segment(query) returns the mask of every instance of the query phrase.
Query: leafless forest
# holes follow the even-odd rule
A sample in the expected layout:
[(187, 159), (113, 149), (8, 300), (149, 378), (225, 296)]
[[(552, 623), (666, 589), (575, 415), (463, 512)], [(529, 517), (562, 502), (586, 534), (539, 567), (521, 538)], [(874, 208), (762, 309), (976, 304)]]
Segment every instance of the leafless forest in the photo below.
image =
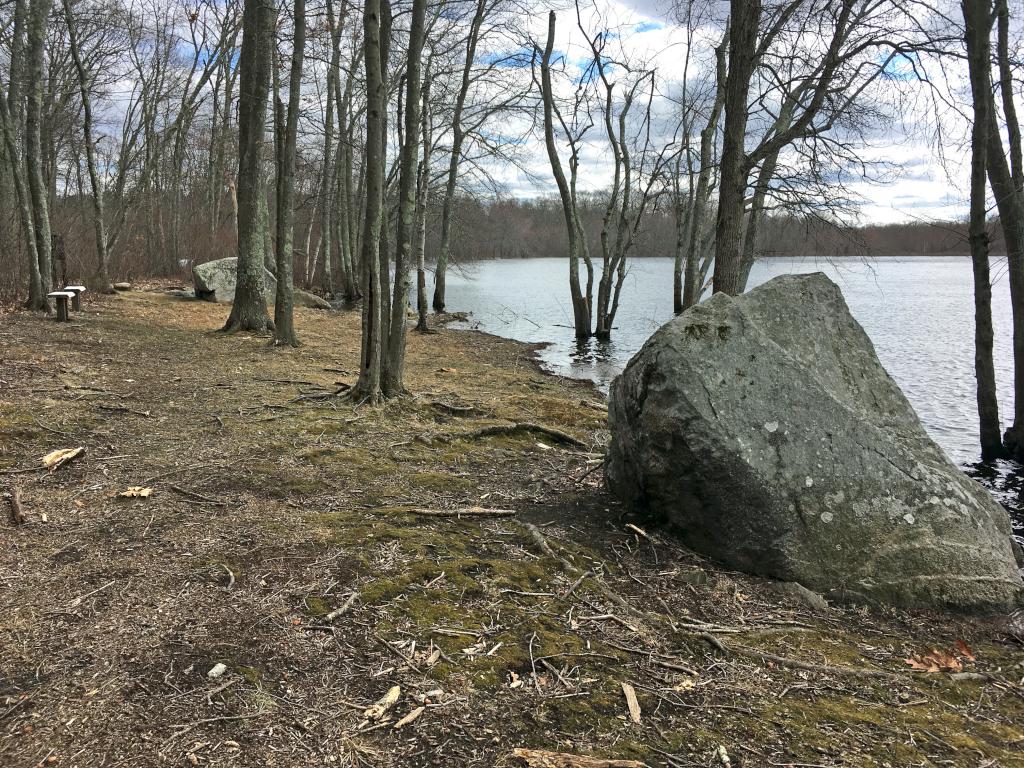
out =
[[(5, 517), (0, 538), (0, 765), (148, 765), (604, 768), (900, 765), (1021, 766), (1024, 714), (1024, 553), (1002, 505), (950, 460), (924, 427), (837, 285), (822, 274), (781, 275), (747, 292), (754, 263), (775, 256), (969, 256), (955, 288), (970, 290), (972, 347), (945, 352), (968, 367), (950, 407), (978, 416), (979, 472), (999, 477), (1018, 499), (1024, 451), (1024, 159), (1018, 111), (1024, 88), (1024, 7), (1013, 0), (255, 0), (0, 0), (0, 463)], [(445, 276), (472, 259), (553, 257), (563, 339), (588, 355), (614, 346), (630, 260), (666, 256), (663, 324), (604, 391), (540, 368), (537, 345), (456, 329)], [(1013, 403), (997, 399), (995, 329), (1012, 337)], [(909, 215), (894, 225), (864, 213), (938, 201), (957, 216)], [(1009, 284), (1008, 323), (993, 322), (993, 282)], [(217, 261), (224, 289), (199, 289)]]
[[(45, 312), (50, 289), (73, 279), (107, 293), (114, 278), (186, 274), (196, 264), (237, 253), (238, 291), (226, 329), (275, 330), (278, 343), (297, 344), (291, 316), (293, 284), (362, 305), (365, 387), (373, 397), (400, 392), (405, 308), (412, 301), (425, 331), (429, 309), (446, 310), (445, 276), (452, 261), (533, 255), (565, 257), (577, 338), (611, 336), (629, 258), (667, 254), (675, 259), (674, 304), (679, 312), (713, 291), (741, 293), (757, 257), (798, 253), (885, 255), (973, 253), (978, 296), (979, 381), (989, 391), (988, 252), (1006, 250), (1014, 304), (1018, 380), (1024, 381), (1023, 169), (1016, 106), (1020, 89), (1020, 21), (1010, 4), (869, 0), (706, 3), (680, 0), (650, 9), (658, 22), (625, 23), (621, 6), (579, 2), (550, 10), (516, 0), (451, 2), (285, 3), (14, 0), (3, 7), (0, 283), (6, 297)], [(966, 152), (973, 147), (971, 224), (921, 221), (901, 226), (865, 227), (857, 215), (867, 185), (885, 186), (903, 172), (899, 152), (878, 153), (880, 143), (928, 142), (948, 173), (966, 177)], [(262, 305), (263, 266), (279, 277), (273, 320)], [(655, 28), (672, 32), (660, 50), (637, 48), (633, 39)], [(1024, 395), (1007, 439), (1013, 450), (1024, 420)], [(526, 181), (542, 192), (527, 201), (509, 191)], [(986, 444), (995, 451), (998, 418), (989, 417)]]

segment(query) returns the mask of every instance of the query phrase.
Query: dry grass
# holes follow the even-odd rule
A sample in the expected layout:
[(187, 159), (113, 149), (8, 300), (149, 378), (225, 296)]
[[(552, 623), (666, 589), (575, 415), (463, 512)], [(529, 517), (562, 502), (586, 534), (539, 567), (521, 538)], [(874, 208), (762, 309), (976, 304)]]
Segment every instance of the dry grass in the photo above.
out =
[[(300, 349), (272, 349), (264, 338), (214, 333), (228, 310), (149, 292), (95, 300), (68, 326), (22, 312), (0, 318), (0, 485), (18, 484), (28, 524), (0, 523), (0, 765), (463, 766), (513, 765), (512, 747), (527, 746), (644, 760), (652, 765), (710, 765), (719, 744), (741, 765), (1019, 765), (1024, 733), (1021, 653), (989, 622), (907, 613), (837, 609), (822, 617), (775, 595), (766, 582), (723, 571), (673, 543), (668, 533), (636, 534), (592, 471), (607, 436), (590, 387), (540, 374), (526, 346), (466, 331), (410, 336), (406, 398), (372, 409), (316, 396), (352, 379), (358, 353), (358, 315), (299, 312)], [(956, 682), (944, 675), (913, 676), (903, 670), (906, 655), (960, 639), (974, 646), (981, 681)], [(804, 670), (717, 650), (700, 636), (708, 632), (730, 644), (809, 662), (893, 672), (883, 679)], [(530, 433), (480, 438), (473, 431), (510, 422), (535, 422), (573, 434), (583, 449)], [(513, 508), (517, 517), (479, 520), (417, 517), (413, 508), (453, 509), (473, 505)], [(390, 724), (363, 723), (362, 711), (395, 683), (403, 689)], [(82, 445), (87, 455), (50, 474), (33, 469), (49, 450)], [(642, 711), (641, 724), (629, 720), (621, 682), (634, 685)], [(396, 731), (391, 725), (435, 688), (422, 717)], [(137, 484), (155, 488), (149, 499), (121, 499), (116, 493)], [(222, 678), (206, 677), (217, 662), (228, 667)], [(328, 619), (357, 592), (345, 614)], [(543, 531), (544, 548), (526, 526)]]

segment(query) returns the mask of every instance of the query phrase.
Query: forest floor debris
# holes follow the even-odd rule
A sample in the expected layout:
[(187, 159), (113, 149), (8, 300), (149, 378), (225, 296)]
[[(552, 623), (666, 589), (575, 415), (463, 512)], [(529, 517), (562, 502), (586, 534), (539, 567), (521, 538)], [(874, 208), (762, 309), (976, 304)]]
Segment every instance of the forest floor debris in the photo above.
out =
[[(1024, 654), (999, 621), (837, 605), (820, 612), (763, 580), (724, 570), (680, 546), (653, 521), (630, 518), (603, 489), (599, 459), (607, 437), (600, 397), (589, 384), (540, 375), (528, 346), (472, 332), (410, 333), (406, 380), (412, 394), (379, 407), (358, 407), (333, 396), (358, 367), (359, 314), (296, 310), (302, 348), (272, 348), (264, 336), (218, 334), (227, 307), (139, 291), (87, 298), (84, 310), (66, 325), (20, 311), (0, 317), (5, 343), (0, 362), (0, 492), (18, 496), (23, 524), (0, 520), (0, 766), (38, 765), (409, 766), (786, 766), (1024, 766)], [(86, 450), (54, 473), (39, 458), (71, 444)], [(367, 709), (395, 697), (378, 720), (365, 717)], [(152, 488), (151, 496), (120, 497), (125, 488)], [(956, 656), (956, 664), (936, 662), (932, 649)]]

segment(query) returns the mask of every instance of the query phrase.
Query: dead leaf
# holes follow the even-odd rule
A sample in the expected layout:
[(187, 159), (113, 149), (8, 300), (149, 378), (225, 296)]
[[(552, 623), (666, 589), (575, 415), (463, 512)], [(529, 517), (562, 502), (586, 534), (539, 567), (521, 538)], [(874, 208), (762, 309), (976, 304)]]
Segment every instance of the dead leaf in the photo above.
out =
[(914, 670), (929, 673), (934, 673), (946, 671), (951, 672), (960, 672), (963, 668), (962, 662), (949, 652), (932, 649), (926, 653), (908, 658), (904, 661)]
[(47, 454), (41, 458), (42, 465), (51, 471), (53, 471), (64, 464), (82, 456), (86, 450), (83, 446), (71, 449), (58, 449)]
[(477, 643), (471, 646), (462, 649), (462, 653), (471, 657), (485, 654), (488, 648), (487, 642), (481, 640)]
[(153, 488), (149, 487), (144, 487), (132, 486), (119, 493), (119, 496), (125, 498), (147, 498), (151, 496), (153, 492)]
[(673, 690), (677, 692), (683, 692), (691, 690), (695, 688), (695, 682), (693, 678), (684, 678), (683, 680), (673, 687)]
[(976, 657), (972, 649), (968, 646), (964, 640), (959, 639), (953, 644), (958, 655), (965, 660), (971, 662), (976, 661)]

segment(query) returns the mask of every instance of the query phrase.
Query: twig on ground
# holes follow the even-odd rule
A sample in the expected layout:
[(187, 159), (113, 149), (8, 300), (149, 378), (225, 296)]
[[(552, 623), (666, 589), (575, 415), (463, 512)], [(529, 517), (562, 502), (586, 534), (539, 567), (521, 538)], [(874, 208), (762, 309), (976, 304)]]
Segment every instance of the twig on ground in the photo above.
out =
[(906, 681), (906, 676), (883, 670), (855, 667), (826, 665), (803, 661), (740, 646), (727, 645), (720, 639), (709, 633), (701, 633), (699, 637), (724, 655), (732, 654), (774, 663), (783, 666), (828, 674)]
[(221, 506), (225, 506), (226, 502), (212, 497), (203, 495), (172, 484), (169, 487), (174, 491), (189, 498), (206, 503)]
[(516, 510), (476, 507), (475, 506), (451, 510), (429, 509), (416, 509), (410, 510), (411, 514), (428, 517), (511, 517), (517, 514)]
[(26, 522), (26, 518), (21, 503), (20, 490), (17, 486), (13, 486), (8, 496), (8, 501), (10, 508), (10, 518), (13, 525), (20, 525)]
[(343, 615), (351, 608), (359, 596), (359, 592), (353, 592), (348, 598), (340, 607), (329, 613), (324, 617), (324, 621), (330, 622)]

